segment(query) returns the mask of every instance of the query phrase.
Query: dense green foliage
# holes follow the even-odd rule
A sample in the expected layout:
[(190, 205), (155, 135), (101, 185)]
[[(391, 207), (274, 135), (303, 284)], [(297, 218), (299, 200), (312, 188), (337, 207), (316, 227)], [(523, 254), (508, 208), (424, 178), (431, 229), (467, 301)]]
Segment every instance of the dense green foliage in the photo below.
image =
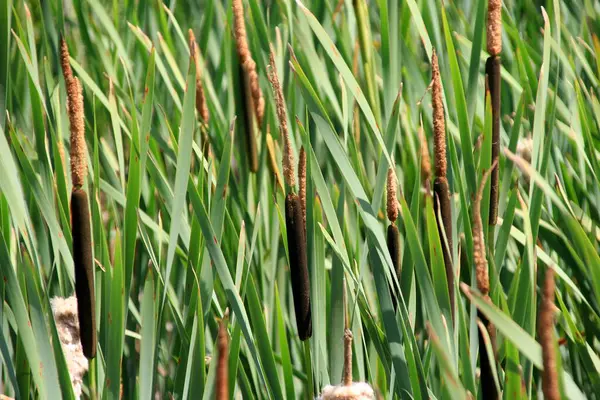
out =
[[(544, 273), (551, 265), (556, 271), (556, 337), (561, 392), (570, 399), (600, 397), (600, 128), (600, 17), (598, 0), (506, 0), (503, 5), (500, 180), (498, 225), (488, 226), (489, 182), (484, 190), (481, 211), (490, 271), (491, 305), (478, 294), (473, 265), (472, 199), (491, 161), (492, 111), (485, 99), (486, 0), (310, 0), (244, 1), (248, 39), (266, 102), (265, 123), (257, 138), (259, 169), (250, 174), (243, 140), (244, 116), (238, 60), (233, 37), (231, 3), (209, 0), (152, 1), (36, 0), (28, 2), (0, 0), (0, 391), (17, 398), (74, 398), (49, 299), (70, 296), (75, 290), (70, 220), (69, 123), (58, 49), (61, 33), (70, 47), (72, 69), (83, 85), (89, 172), (84, 190), (89, 195), (95, 269), (98, 350), (84, 381), (84, 395), (91, 398), (151, 398), (156, 393), (177, 398), (214, 398), (218, 323), (229, 308), (229, 388), (234, 398), (309, 399), (342, 379), (344, 319), (343, 286), (347, 288), (348, 313), (354, 337), (354, 380), (367, 381), (385, 398), (481, 398), (477, 309), (497, 327), (497, 381), (505, 399), (541, 397), (542, 356), (536, 325)], [(283, 192), (274, 177), (267, 155), (267, 130), (273, 137), (279, 170), (283, 145), (268, 76), (269, 44), (274, 45), (278, 73), (283, 86), (296, 161), (301, 146), (308, 150), (306, 230), (313, 335), (306, 343), (298, 339), (290, 278)], [(421, 180), (421, 125), (432, 153), (431, 54), (437, 49), (445, 98), (449, 179), (452, 201), (456, 309), (452, 311), (430, 184)], [(393, 161), (399, 183), (401, 274), (396, 278), (386, 243), (385, 183), (389, 164)], [(194, 30), (201, 55), (202, 80), (211, 119), (201, 124), (195, 109), (195, 64), (191, 62), (186, 30)], [(202, 150), (209, 139), (211, 155)]]

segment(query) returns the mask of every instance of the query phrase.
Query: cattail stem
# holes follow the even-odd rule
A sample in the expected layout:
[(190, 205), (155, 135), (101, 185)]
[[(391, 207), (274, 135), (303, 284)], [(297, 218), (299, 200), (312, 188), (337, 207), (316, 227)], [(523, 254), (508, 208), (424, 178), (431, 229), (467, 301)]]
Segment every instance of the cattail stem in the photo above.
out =
[(545, 400), (557, 400), (561, 399), (557, 369), (556, 352), (556, 342), (554, 334), (554, 321), (555, 303), (554, 305), (555, 290), (554, 269), (548, 268), (545, 275), (543, 290), (543, 295), (539, 315), (538, 333), (540, 342), (542, 349), (543, 369), (542, 376), (542, 388)]
[(228, 365), (228, 355), (229, 349), (228, 336), (226, 324), (226, 320), (222, 320), (219, 326), (218, 339), (218, 361), (217, 366), (215, 400), (229, 400)]
[[(390, 224), (387, 230), (387, 244), (388, 250), (390, 254), (396, 277), (399, 282), (401, 275), (401, 259), (400, 238), (400, 234), (398, 229), (396, 225)], [(392, 285), (390, 285), (390, 292), (392, 300), (395, 311), (397, 307), (397, 300), (393, 290)]]
[(344, 336), (344, 357), (343, 380), (343, 384), (346, 386), (350, 386), (353, 380), (352, 377), (352, 345), (353, 337), (352, 333), (349, 329), (345, 329)]
[[(486, 63), (487, 87), (486, 91), (490, 93), (492, 113), (492, 162), (498, 162), (500, 151), (500, 113), (501, 75), (501, 62), (500, 57), (496, 55), (488, 58)], [(489, 221), (489, 225), (496, 225), (498, 213), (499, 179), (499, 169), (497, 168), (492, 171), (491, 180)]]
[(312, 336), (311, 306), (310, 301), (310, 286), (307, 263), (307, 255), (305, 229), (303, 221), (302, 207), (299, 198), (296, 194), (290, 193), (286, 197), (285, 203), (286, 217), (287, 238), (289, 255), (292, 290), (294, 301), (297, 327), (300, 340), (304, 341)]
[(97, 343), (95, 309), (95, 293), (92, 248), (92, 240), (88, 200), (86, 193), (81, 189), (76, 189), (72, 192), (71, 199), (71, 217), (73, 244), (73, 255), (75, 275), (75, 291), (77, 299), (80, 334), (80, 338), (84, 355), (89, 359), (95, 358)]

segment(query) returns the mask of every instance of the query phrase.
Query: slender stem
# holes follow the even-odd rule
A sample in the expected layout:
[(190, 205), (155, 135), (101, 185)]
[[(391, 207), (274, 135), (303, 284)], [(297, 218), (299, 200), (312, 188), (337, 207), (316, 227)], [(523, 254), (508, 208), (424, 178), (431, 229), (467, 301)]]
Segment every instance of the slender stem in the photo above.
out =
[(312, 363), (310, 346), (310, 342), (311, 341), (307, 340), (303, 342), (304, 347), (305, 361), (305, 371), (307, 378), (307, 387), (306, 394), (308, 400), (312, 400), (314, 395), (313, 373), (312, 368)]
[(89, 383), (90, 391), (89, 389), (90, 395), (90, 399), (92, 400), (96, 400), (97, 398), (97, 358), (95, 358), (89, 361), (89, 370), (88, 374), (90, 382)]

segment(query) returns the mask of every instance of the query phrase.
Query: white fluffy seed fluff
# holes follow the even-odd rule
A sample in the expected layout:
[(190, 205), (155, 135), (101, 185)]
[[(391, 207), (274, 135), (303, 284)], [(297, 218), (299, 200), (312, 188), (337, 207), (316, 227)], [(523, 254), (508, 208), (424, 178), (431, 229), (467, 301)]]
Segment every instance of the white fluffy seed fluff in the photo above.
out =
[(325, 386), (320, 397), (317, 399), (326, 400), (375, 400), (375, 393), (371, 386), (365, 382), (355, 382), (348, 386), (342, 385), (338, 385), (334, 386), (330, 385)]
[(70, 376), (74, 394), (78, 400), (82, 394), (82, 384), (83, 378), (89, 367), (87, 358), (83, 354), (82, 345), (81, 347), (77, 305), (77, 300), (75, 295), (67, 298), (55, 297), (51, 299), (51, 305), (59, 338), (62, 346)]

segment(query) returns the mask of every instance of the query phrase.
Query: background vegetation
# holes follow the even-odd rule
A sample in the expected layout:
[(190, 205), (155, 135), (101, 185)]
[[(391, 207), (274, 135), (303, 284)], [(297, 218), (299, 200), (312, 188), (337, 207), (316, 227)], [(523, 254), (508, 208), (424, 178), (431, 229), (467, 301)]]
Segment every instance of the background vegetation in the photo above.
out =
[[(600, 387), (600, 200), (599, 3), (594, 0), (506, 0), (503, 5), (501, 145), (512, 153), (530, 136), (530, 164), (501, 152), (499, 222), (495, 230), (487, 225), (489, 187), (484, 192), (482, 212), (490, 269), (492, 306), (482, 300), (475, 288), (471, 200), (491, 159), (491, 112), (484, 95), (485, 0), (369, 0), (248, 1), (244, 3), (249, 42), (266, 102), (265, 125), (258, 137), (259, 171), (250, 175), (243, 144), (240, 81), (230, 1), (153, 1), (33, 0), (29, 2), (2, 0), (0, 4), (0, 348), (0, 391), (14, 397), (73, 398), (50, 306), (51, 297), (72, 295), (74, 286), (69, 215), (70, 171), (59, 155), (70, 146), (65, 90), (58, 55), (61, 32), (70, 46), (72, 69), (83, 85), (89, 172), (86, 187), (92, 213), (99, 347), (84, 382), (84, 394), (92, 398), (150, 398), (156, 393), (177, 398), (213, 398), (216, 365), (213, 361), (219, 319), (230, 309), (230, 393), (237, 398), (292, 399), (317, 395), (326, 383), (340, 383), (343, 363), (343, 284), (347, 285), (349, 315), (354, 336), (354, 379), (370, 382), (384, 398), (464, 398), (479, 395), (477, 308), (498, 327), (497, 381), (507, 399), (537, 397), (541, 390), (541, 354), (536, 325), (543, 273), (551, 265), (557, 272), (556, 306), (562, 394), (569, 398), (597, 398)], [(267, 164), (267, 124), (280, 162), (282, 144), (267, 74), (269, 43), (274, 44), (278, 72), (283, 85), (295, 153), (303, 144), (308, 154), (307, 242), (311, 290), (313, 335), (305, 348), (297, 337), (285, 239), (284, 196)], [(445, 97), (450, 186), (452, 190), (453, 234), (457, 308), (453, 324), (432, 198), (421, 178), (421, 126), (431, 151), (430, 58), (437, 49)], [(385, 242), (385, 181), (390, 159), (394, 162), (399, 184), (402, 273), (396, 280)], [(193, 29), (202, 57), (202, 78), (211, 118), (207, 125), (198, 123), (194, 101), (195, 68), (190, 62), (186, 30)], [(203, 157), (203, 131), (209, 139), (212, 155)]]

